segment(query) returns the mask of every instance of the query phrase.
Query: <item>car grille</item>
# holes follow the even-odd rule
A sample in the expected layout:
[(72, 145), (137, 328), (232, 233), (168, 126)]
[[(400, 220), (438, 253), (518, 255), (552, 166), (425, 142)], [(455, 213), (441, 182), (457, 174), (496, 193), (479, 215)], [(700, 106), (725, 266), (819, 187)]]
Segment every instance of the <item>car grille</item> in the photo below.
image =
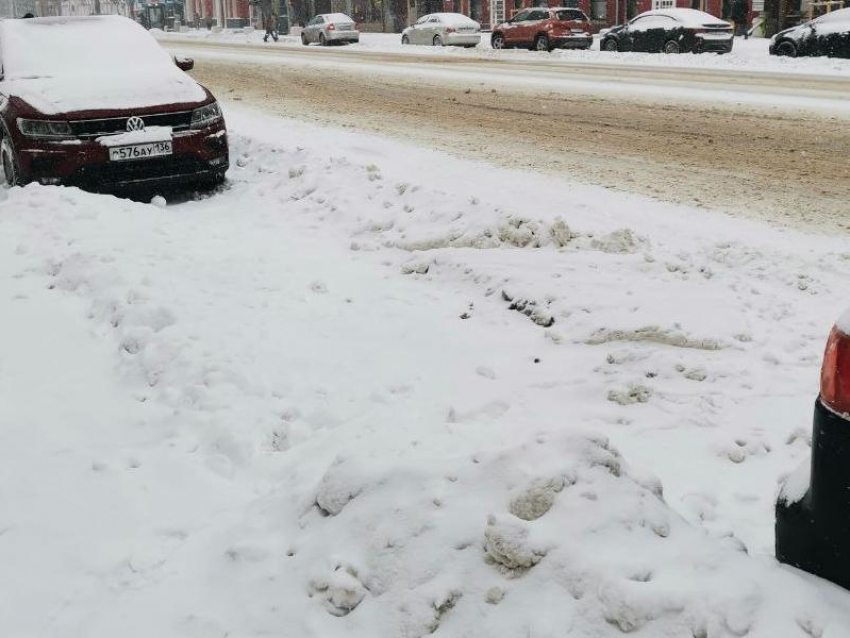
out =
[[(125, 117), (81, 120), (69, 122), (75, 136), (82, 139), (92, 139), (102, 136), (127, 132), (127, 122), (130, 116)], [(146, 127), (159, 126), (170, 126), (174, 132), (189, 130), (192, 117), (192, 110), (183, 112), (155, 114), (140, 116)]]
[(177, 177), (210, 170), (210, 166), (190, 155), (174, 155), (161, 158), (122, 162), (112, 162), (82, 167), (68, 182), (107, 186), (153, 179)]

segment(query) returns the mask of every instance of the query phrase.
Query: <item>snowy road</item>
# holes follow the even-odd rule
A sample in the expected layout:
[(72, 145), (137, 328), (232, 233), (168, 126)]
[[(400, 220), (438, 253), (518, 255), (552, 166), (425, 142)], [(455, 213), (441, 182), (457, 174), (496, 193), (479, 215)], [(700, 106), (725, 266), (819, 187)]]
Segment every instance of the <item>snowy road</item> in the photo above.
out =
[(36, 185), (0, 194), (0, 636), (208, 638), (212, 636), (307, 638), (460, 638), (678, 636), (709, 638), (843, 638), (850, 623), (850, 594), (777, 564), (772, 557), (772, 505), (778, 480), (805, 459), (819, 361), (829, 322), (840, 312), (850, 269), (846, 238), (806, 234), (540, 175), (479, 164), (380, 138), (271, 118), (229, 107), (233, 159), (228, 188), (214, 197), (162, 207)]
[(463, 52), (456, 55), (349, 49), (324, 50), (201, 40), (168, 41), (173, 51), (198, 58), (194, 75), (225, 100), (239, 100), (269, 112), (311, 122), (386, 135), (493, 164), (578, 176), (582, 182), (653, 196), (664, 201), (730, 211), (776, 223), (842, 233), (847, 231), (846, 194), (850, 188), (850, 169), (844, 159), (850, 140), (846, 122), (850, 108), (850, 78), (839, 75), (803, 75), (796, 66), (794, 72), (727, 67), (691, 68), (648, 66), (631, 62), (598, 64), (524, 54), (500, 59)]

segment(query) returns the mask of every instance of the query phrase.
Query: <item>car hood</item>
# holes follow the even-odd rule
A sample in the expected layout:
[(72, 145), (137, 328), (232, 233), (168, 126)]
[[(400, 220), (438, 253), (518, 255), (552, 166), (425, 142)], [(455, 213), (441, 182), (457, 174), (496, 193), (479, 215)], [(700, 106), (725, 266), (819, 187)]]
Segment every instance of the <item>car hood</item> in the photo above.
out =
[(788, 37), (792, 39), (798, 40), (807, 32), (807, 28), (812, 22), (807, 22), (802, 24), (794, 26), (779, 32), (772, 37), (770, 41), (774, 42), (781, 37)]
[(607, 30), (606, 34), (617, 33), (623, 31), (625, 25), (616, 25), (611, 27), (611, 28)]
[(18, 97), (40, 113), (49, 116), (76, 112), (148, 108), (162, 105), (202, 103), (207, 100), (207, 93), (197, 82), (175, 67), (174, 71), (155, 75), (151, 74), (146, 75), (117, 73), (109, 75), (80, 73), (73, 78), (43, 76), (39, 77), (16, 77), (0, 83), (0, 91), (10, 97)]

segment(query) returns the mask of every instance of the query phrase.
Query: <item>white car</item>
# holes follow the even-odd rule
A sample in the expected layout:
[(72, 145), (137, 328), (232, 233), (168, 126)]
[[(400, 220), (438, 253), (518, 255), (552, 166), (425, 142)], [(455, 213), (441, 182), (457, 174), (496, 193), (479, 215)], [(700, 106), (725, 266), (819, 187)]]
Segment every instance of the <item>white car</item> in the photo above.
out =
[(464, 15), (455, 13), (436, 13), (420, 17), (414, 24), (403, 31), (401, 41), (405, 45), (411, 44), (437, 46), (460, 46), (470, 48), (478, 45), (481, 38), (481, 28), (479, 23)]
[(301, 37), (302, 44), (307, 45), (315, 43), (325, 46), (335, 43), (354, 43), (359, 42), (360, 34), (356, 27), (355, 21), (350, 17), (341, 13), (316, 15), (302, 30)]

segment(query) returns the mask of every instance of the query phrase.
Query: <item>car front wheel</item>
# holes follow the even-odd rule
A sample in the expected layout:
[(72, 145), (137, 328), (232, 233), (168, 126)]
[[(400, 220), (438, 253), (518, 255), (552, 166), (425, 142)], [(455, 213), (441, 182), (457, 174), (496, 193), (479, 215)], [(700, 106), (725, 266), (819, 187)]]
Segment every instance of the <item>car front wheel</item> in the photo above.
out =
[(444, 45), (442, 38), (439, 36), (435, 36), (433, 40), (433, 45), (436, 47), (443, 47)]
[(791, 57), (797, 57), (798, 53), (797, 48), (792, 42), (785, 40), (778, 45), (776, 49), (776, 53), (780, 56)]
[(602, 43), (601, 50), (608, 52), (618, 52), (618, 44), (616, 40), (612, 38), (608, 38)]
[(404, 35), (403, 37), (402, 35), (401, 44), (404, 45), (409, 45), (410, 43), (408, 36)]
[(681, 52), (680, 45), (675, 40), (671, 40), (666, 43), (665, 44), (663, 49), (664, 53), (669, 54), (677, 54)]
[(497, 33), (492, 36), (491, 41), (491, 45), (493, 49), (501, 50), (505, 48), (505, 40), (503, 34)]
[(301, 35), (301, 43), (306, 46), (310, 45), (305, 34), (303, 32)]
[(3, 176), (2, 183), (8, 186), (13, 186), (21, 184), (17, 161), (15, 155), (10, 139), (7, 137), (0, 142), (0, 167), (2, 167)]

